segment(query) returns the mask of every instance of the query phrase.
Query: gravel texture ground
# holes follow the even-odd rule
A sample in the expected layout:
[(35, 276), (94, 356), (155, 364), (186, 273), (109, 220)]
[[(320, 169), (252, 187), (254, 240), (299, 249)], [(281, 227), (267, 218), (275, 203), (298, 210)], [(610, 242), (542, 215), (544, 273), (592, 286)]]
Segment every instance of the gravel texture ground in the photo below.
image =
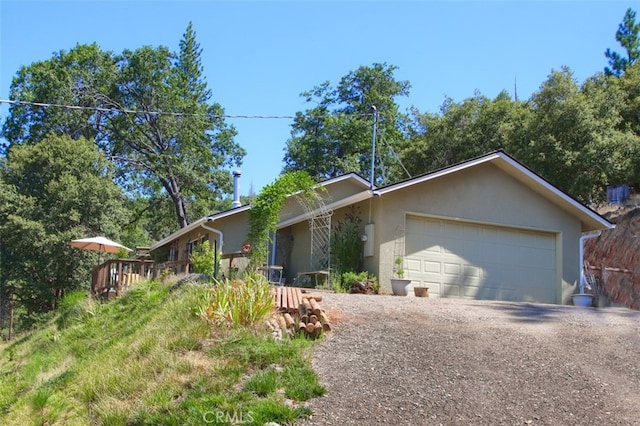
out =
[(314, 350), (312, 363), (327, 391), (326, 395), (308, 402), (314, 413), (303, 425), (445, 425), (460, 424), (513, 425), (522, 424), (545, 425), (640, 425), (640, 312), (619, 308), (594, 309), (569, 306), (426, 298), (337, 294), (327, 293), (321, 304), (333, 322), (334, 328)]

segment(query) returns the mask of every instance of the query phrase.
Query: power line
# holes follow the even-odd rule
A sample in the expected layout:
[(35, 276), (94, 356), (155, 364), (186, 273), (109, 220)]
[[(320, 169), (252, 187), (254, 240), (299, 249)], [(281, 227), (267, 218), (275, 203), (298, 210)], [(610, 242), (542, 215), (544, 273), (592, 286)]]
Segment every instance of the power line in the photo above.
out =
[(179, 112), (153, 111), (148, 111), (134, 110), (122, 108), (111, 108), (91, 106), (70, 105), (64, 104), (35, 102), (16, 100), (6, 100), (0, 99), (0, 104), (25, 105), (46, 108), (57, 108), (73, 110), (83, 110), (101, 112), (121, 113), (137, 115), (156, 115), (182, 117), (200, 117), (223, 118), (238, 118), (261, 119), (292, 119), (296, 116), (260, 115), (240, 115), (218, 114), (187, 113)]
[[(151, 115), (162, 116), (185, 117), (202, 117), (217, 118), (240, 119), (295, 119), (296, 115), (254, 115), (242, 114), (238, 115), (224, 114), (190, 113), (158, 111), (148, 111), (134, 110), (122, 108), (111, 108), (91, 106), (70, 105), (51, 103), (35, 102), (16, 100), (10, 100), (0, 99), (0, 104), (21, 105), (31, 106), (45, 108), (58, 108), (70, 110), (78, 110), (111, 113), (120, 113), (136, 115)], [(370, 112), (366, 114), (352, 114), (356, 117), (368, 117), (372, 115)], [(326, 114), (327, 117), (333, 114)], [(323, 117), (321, 116), (313, 116), (316, 117)]]
[(381, 139), (392, 153), (392, 155), (400, 165), (409, 178), (412, 178), (412, 176), (402, 162), (400, 157), (397, 154), (389, 142), (381, 135), (380, 137)]

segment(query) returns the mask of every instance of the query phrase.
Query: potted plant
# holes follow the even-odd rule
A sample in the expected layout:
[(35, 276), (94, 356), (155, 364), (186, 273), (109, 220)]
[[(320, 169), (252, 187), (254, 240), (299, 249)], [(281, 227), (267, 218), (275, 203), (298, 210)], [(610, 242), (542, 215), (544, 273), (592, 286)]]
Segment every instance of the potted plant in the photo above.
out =
[(394, 295), (403, 296), (407, 296), (408, 292), (408, 287), (411, 282), (411, 279), (404, 279), (404, 260), (402, 256), (397, 256), (394, 260), (393, 270), (394, 276), (391, 280), (392, 291)]
[(429, 287), (414, 287), (414, 292), (416, 297), (423, 297), (428, 298), (429, 296), (429, 292), (428, 294)]

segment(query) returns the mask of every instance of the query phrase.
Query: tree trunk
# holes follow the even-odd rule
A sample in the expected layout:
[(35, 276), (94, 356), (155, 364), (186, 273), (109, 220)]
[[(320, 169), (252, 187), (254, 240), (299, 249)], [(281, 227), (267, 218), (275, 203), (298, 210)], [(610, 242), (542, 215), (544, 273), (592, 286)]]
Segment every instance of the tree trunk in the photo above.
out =
[(161, 179), (161, 183), (171, 198), (173, 202), (179, 227), (182, 228), (186, 227), (189, 224), (183, 197), (182, 197), (179, 183), (178, 183), (176, 178), (172, 176), (169, 180)]

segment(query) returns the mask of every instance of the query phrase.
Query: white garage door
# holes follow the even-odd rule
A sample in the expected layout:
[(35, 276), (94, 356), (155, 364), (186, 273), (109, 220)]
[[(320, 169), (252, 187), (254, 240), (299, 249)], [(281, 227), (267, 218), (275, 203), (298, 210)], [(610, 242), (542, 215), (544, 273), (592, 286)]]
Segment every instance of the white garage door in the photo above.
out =
[(502, 227), (418, 217), (408, 217), (405, 235), (406, 268), (413, 285), (429, 287), (429, 294), (438, 297), (447, 297), (512, 301), (525, 301), (551, 303), (556, 303), (557, 276), (556, 271), (556, 246), (554, 233), (538, 232)]

